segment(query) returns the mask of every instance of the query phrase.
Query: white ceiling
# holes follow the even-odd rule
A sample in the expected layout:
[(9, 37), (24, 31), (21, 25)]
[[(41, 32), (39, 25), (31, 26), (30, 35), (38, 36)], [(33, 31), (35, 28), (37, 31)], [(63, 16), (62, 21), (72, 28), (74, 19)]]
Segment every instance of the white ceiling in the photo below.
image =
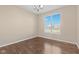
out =
[(63, 7), (63, 5), (44, 5), (44, 8), (38, 12), (33, 8), (33, 5), (21, 5), (20, 7), (27, 10), (36, 14), (39, 14), (47, 12), (53, 10)]

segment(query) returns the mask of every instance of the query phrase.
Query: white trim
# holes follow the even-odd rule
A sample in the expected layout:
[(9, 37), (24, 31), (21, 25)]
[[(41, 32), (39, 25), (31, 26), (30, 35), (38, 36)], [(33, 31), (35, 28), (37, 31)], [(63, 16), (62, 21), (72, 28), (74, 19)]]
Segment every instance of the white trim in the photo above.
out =
[(76, 44), (79, 49), (79, 42), (77, 40)]
[(31, 39), (37, 37), (37, 35), (35, 35), (27, 37), (24, 39), (13, 42), (3, 45), (0, 46), (0, 47), (4, 47), (9, 45), (17, 43), (22, 41)]
[[(73, 44), (75, 44), (74, 42), (67, 41), (54, 38), (47, 36), (39, 34), (37, 35), (32, 35), (28, 37), (24, 38), (26, 39), (19, 40), (15, 42), (13, 42), (6, 44), (0, 46), (0, 47), (4, 47), (9, 45), (17, 43), (22, 41), (31, 39), (37, 37), (48, 38), (46, 39), (56, 40), (61, 42), (65, 42)], [(77, 42), (76, 46), (77, 44), (78, 49), (79, 48), (79, 44)]]
[(79, 49), (79, 44), (78, 43), (76, 44)]
[(41, 37), (53, 40), (56, 40), (62, 42), (66, 42), (72, 44), (76, 44), (76, 43), (68, 41), (58, 39), (47, 36), (43, 35), (38, 35), (38, 37)]

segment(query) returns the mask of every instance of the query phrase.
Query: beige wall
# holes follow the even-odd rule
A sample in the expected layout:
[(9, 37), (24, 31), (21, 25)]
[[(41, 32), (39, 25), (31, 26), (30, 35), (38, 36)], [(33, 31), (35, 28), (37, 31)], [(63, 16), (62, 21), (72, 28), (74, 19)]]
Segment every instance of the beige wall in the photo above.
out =
[(30, 36), (33, 36), (36, 32), (36, 25), (35, 20), (36, 22), (35, 15), (27, 11), (16, 6), (0, 6), (0, 46), (3, 45), (18, 41), (26, 38)]
[[(45, 13), (41, 15), (39, 15), (39, 36), (42, 36), (50, 38), (56, 38), (56, 40), (64, 41), (74, 43), (76, 43), (76, 6), (66, 6), (64, 7), (59, 9), (46, 13)], [(61, 15), (61, 23), (62, 25), (61, 34), (54, 34), (44, 33), (44, 26), (43, 17), (49, 15), (50, 15), (54, 12), (59, 12)]]
[(79, 6), (77, 6), (77, 44), (79, 48)]
[[(27, 11), (16, 6), (0, 6), (0, 46), (8, 44), (14, 42), (22, 40), (26, 38), (29, 38), (31, 36), (35, 36), (36, 34), (40, 34), (37, 36), (41, 36), (46, 37), (52, 39), (52, 38), (56, 38), (56, 40), (65, 41), (73, 43), (76, 43), (77, 42), (76, 37), (77, 34), (78, 43), (79, 41), (79, 35), (78, 37), (79, 33), (79, 21), (77, 15), (79, 15), (79, 11), (78, 11), (76, 15), (76, 9), (78, 10), (79, 10), (79, 6), (78, 5), (78, 9), (75, 7), (77, 6), (68, 6), (55, 10), (53, 10), (49, 12), (39, 15), (35, 15)], [(44, 26), (43, 17), (49, 15), (50, 15), (54, 12), (58, 12), (61, 13), (61, 19), (62, 25), (61, 34), (54, 34), (44, 33)], [(76, 22), (76, 18), (77, 16), (77, 20)]]

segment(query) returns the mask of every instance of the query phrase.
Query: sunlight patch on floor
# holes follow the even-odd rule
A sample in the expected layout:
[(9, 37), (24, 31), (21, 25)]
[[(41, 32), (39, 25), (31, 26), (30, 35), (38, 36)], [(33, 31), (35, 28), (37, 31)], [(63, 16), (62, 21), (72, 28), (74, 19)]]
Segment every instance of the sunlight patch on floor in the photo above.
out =
[(45, 49), (44, 53), (49, 54), (60, 54), (61, 52), (61, 51), (60, 47), (56, 46), (46, 43), (44, 49)]

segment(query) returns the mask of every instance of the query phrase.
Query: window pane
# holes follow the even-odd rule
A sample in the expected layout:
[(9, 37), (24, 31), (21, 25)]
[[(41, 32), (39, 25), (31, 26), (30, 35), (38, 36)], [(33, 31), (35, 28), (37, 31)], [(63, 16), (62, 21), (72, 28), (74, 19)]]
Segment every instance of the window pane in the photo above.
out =
[(60, 32), (60, 14), (56, 14), (52, 16), (52, 32)]
[(44, 20), (44, 25), (45, 23), (44, 27), (45, 25), (45, 32), (51, 32), (51, 16), (46, 16)]

